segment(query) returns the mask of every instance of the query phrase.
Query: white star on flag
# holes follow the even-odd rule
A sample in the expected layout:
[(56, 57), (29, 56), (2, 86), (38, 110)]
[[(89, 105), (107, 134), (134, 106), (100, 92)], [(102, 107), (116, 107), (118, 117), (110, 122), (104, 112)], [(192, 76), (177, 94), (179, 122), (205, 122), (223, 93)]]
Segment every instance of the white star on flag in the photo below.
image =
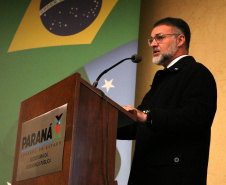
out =
[(116, 86), (112, 85), (113, 79), (112, 79), (109, 81), (108, 82), (105, 78), (105, 83), (102, 87), (102, 88), (106, 88), (107, 92), (108, 92), (110, 88), (114, 88)]

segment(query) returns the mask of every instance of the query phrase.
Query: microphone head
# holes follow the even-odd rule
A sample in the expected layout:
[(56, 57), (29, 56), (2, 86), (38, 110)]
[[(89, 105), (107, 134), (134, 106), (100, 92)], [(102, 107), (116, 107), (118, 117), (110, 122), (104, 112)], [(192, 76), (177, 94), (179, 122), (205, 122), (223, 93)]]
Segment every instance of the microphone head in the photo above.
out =
[(132, 62), (137, 63), (141, 62), (142, 61), (142, 57), (136, 54), (134, 54), (133, 56), (132, 54), (131, 60)]

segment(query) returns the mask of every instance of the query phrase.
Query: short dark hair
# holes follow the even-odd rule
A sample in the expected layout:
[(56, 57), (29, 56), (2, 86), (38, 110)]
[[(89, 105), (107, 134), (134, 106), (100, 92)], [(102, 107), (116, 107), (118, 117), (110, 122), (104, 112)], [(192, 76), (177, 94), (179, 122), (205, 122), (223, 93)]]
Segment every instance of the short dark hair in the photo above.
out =
[(175, 27), (180, 30), (185, 37), (185, 41), (187, 52), (189, 49), (190, 40), (191, 36), (190, 29), (187, 23), (183, 20), (179, 18), (165, 17), (167, 18), (164, 18), (156, 22), (153, 27), (155, 28), (157, 26), (163, 25), (167, 25)]

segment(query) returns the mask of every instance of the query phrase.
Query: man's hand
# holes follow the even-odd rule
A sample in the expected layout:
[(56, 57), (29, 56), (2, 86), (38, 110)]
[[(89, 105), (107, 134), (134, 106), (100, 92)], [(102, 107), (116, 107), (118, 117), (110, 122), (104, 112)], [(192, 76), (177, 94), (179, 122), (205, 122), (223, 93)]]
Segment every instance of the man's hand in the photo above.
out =
[(137, 113), (137, 118), (138, 122), (146, 122), (147, 120), (147, 114), (146, 114), (139, 110), (133, 107), (133, 106), (128, 105), (126, 106), (122, 106), (125, 110), (130, 111), (135, 110)]

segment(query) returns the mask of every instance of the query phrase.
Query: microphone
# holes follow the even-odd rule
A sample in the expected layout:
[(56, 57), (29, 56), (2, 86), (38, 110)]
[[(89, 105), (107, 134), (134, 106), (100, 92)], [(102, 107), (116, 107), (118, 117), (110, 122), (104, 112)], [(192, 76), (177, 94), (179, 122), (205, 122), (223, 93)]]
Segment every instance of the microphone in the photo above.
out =
[(126, 58), (120, 61), (111, 67), (102, 72), (97, 78), (95, 82), (93, 84), (94, 87), (97, 87), (99, 80), (103, 75), (113, 68), (120, 64), (126, 60), (132, 59), (131, 60), (132, 62), (137, 63), (141, 62), (142, 58), (142, 57), (136, 54), (135, 54), (130, 57), (132, 58)]

